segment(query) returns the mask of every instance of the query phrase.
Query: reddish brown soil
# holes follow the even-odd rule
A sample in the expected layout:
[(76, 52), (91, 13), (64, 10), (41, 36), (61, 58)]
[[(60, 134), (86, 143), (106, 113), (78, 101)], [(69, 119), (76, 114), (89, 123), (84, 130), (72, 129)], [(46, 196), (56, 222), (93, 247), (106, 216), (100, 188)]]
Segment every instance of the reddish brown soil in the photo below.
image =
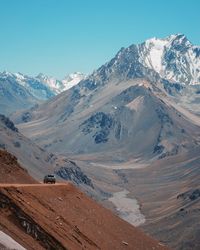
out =
[[(116, 216), (106, 209), (101, 206), (81, 192), (71, 184), (60, 184), (54, 185), (35, 184), (31, 185), (1, 185), (0, 190), (1, 205), (3, 197), (9, 199), (7, 207), (1, 208), (0, 219), (2, 227), (17, 239), (21, 244), (29, 249), (47, 249), (48, 245), (56, 249), (147, 249), (167, 249), (154, 240), (147, 236), (142, 232)], [(33, 232), (35, 227), (39, 228), (39, 231), (44, 231), (42, 236), (38, 237), (37, 241), (32, 240), (35, 236), (24, 233), (25, 228), (31, 234), (30, 230), (21, 226), (25, 224), (23, 221), (29, 222)], [(23, 220), (20, 222), (20, 217)], [(43, 242), (48, 242), (47, 245)]]
[(0, 183), (37, 183), (28, 173), (25, 169), (20, 166), (17, 161), (17, 158), (6, 151), (0, 150)]
[[(0, 152), (1, 166), (1, 177), (0, 181), (5, 183), (0, 184), (0, 230), (4, 231), (29, 250), (52, 249), (68, 249), (72, 250), (85, 249), (103, 249), (107, 250), (116, 249), (146, 250), (169, 249), (147, 235), (116, 216), (110, 211), (104, 208), (80, 191), (70, 183), (47, 184), (28, 184), (28, 182), (32, 183), (36, 182), (18, 165), (16, 158), (5, 152)], [(9, 181), (15, 183), (27, 183), (25, 184), (8, 184)]]

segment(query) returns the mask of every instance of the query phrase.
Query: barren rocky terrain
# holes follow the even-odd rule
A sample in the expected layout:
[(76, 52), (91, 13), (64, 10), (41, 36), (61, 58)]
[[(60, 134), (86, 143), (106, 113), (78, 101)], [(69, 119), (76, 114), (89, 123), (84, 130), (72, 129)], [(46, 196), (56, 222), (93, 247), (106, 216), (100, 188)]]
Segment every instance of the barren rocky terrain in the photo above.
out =
[(0, 183), (19, 183), (23, 184), (28, 183), (37, 183), (37, 181), (31, 177), (25, 169), (20, 166), (17, 160), (17, 158), (6, 151), (2, 150), (0, 150)]
[[(133, 225), (139, 226), (149, 234), (176, 250), (198, 250), (200, 245), (199, 236), (200, 190), (199, 186), (200, 180), (200, 125), (199, 108), (200, 80), (199, 76), (200, 48), (192, 45), (190, 41), (182, 34), (176, 34), (163, 39), (152, 38), (139, 45), (132, 45), (127, 48), (123, 48), (108, 62), (103, 65), (70, 89), (28, 110), (18, 111), (11, 116), (16, 125), (4, 116), (0, 116), (0, 147), (6, 149), (18, 157), (19, 161), (29, 172), (32, 176), (41, 181), (44, 174), (53, 172), (57, 175), (58, 179), (69, 180), (84, 190), (93, 198)], [(64, 188), (69, 188), (69, 193), (77, 193), (70, 185), (64, 186), (56, 185), (57, 194), (62, 193)], [(26, 186), (26, 190), (19, 188), (22, 193), (29, 191), (27, 199), (36, 191)], [(90, 234), (89, 239), (99, 247), (99, 243)], [(47, 204), (56, 205), (47, 194)], [(54, 195), (50, 187), (46, 186), (49, 195)], [(75, 237), (83, 244), (88, 244), (76, 235)], [(72, 206), (76, 210), (76, 203), (71, 197)], [(106, 238), (104, 234), (108, 228), (98, 234)], [(91, 220), (92, 225), (100, 222)], [(93, 230), (97, 235), (98, 231), (94, 226)], [(94, 206), (88, 201), (89, 206)]]
[[(168, 249), (167, 247), (155, 240), (144, 234), (141, 230), (137, 229), (113, 214), (112, 212), (102, 207), (70, 183), (46, 184), (37, 184), (17, 163), (16, 158), (1, 150), (1, 169), (6, 170), (1, 172), (2, 180), (7, 177), (7, 165), (10, 172), (10, 182), (17, 172), (14, 183), (0, 183), (0, 229), (10, 236), (27, 249), (107, 249), (139, 249), (143, 250), (156, 249)], [(22, 184), (23, 181), (28, 184)], [(21, 176), (19, 173), (20, 168)]]
[[(98, 159), (98, 164), (94, 164), (95, 158), (86, 160), (86, 156), (83, 157), (84, 161), (81, 166), (88, 175), (91, 178), (106, 192), (113, 193), (113, 197), (124, 190), (129, 190), (128, 198), (135, 200), (136, 199), (140, 207), (141, 214), (145, 216), (145, 222), (139, 226), (148, 233), (162, 242), (168, 245), (173, 249), (193, 249), (198, 250), (200, 245), (198, 232), (200, 227), (199, 215), (200, 211), (200, 196), (199, 167), (200, 161), (199, 154), (199, 150), (198, 146), (195, 150), (176, 156), (170, 158), (164, 158), (154, 162), (144, 165), (138, 163), (133, 161), (126, 163), (114, 164), (112, 170), (112, 163), (103, 162), (103, 159)], [(117, 214), (123, 218), (131, 215), (132, 211), (125, 201), (122, 207), (121, 200), (116, 203), (111, 203), (112, 199), (110, 199), (100, 201), (107, 207), (113, 210)], [(124, 214), (123, 206), (128, 213)], [(92, 165), (88, 162), (92, 160)], [(132, 221), (130, 217), (129, 221)]]

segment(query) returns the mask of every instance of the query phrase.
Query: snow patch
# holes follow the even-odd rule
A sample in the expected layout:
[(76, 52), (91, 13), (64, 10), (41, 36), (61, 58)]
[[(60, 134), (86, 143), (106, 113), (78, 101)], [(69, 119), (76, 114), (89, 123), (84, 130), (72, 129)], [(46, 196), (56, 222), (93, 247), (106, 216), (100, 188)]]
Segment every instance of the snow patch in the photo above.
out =
[(127, 196), (130, 192), (127, 190), (125, 189), (122, 191), (114, 193), (113, 197), (109, 198), (109, 202), (110, 200), (116, 207), (120, 217), (129, 223), (135, 226), (138, 226), (144, 223), (145, 222), (145, 218), (143, 214), (140, 211), (140, 207), (137, 200), (135, 199), (127, 198)]
[(191, 43), (184, 34), (176, 34), (163, 39), (153, 38), (147, 40), (142, 44), (138, 45), (139, 55), (139, 62), (145, 66), (156, 71), (161, 77), (174, 82), (179, 82), (179, 83), (192, 85), (196, 84), (200, 84), (200, 51), (200, 47), (194, 46)]
[(47, 85), (54, 93), (58, 94), (69, 89), (78, 84), (81, 80), (85, 79), (86, 76), (83, 73), (77, 72), (70, 74), (66, 76), (63, 80), (59, 80), (55, 78), (51, 77), (49, 77), (40, 73), (36, 78), (40, 79), (43, 83)]
[(168, 40), (153, 38), (148, 40), (145, 43), (145, 49), (143, 53), (142, 52), (142, 57), (144, 61), (147, 66), (153, 69), (157, 72), (160, 73), (162, 69), (162, 59), (165, 48), (165, 47), (168, 43)]
[(7, 248), (11, 249), (20, 250), (27, 250), (23, 247), (8, 235), (1, 231), (0, 232), (0, 243)]

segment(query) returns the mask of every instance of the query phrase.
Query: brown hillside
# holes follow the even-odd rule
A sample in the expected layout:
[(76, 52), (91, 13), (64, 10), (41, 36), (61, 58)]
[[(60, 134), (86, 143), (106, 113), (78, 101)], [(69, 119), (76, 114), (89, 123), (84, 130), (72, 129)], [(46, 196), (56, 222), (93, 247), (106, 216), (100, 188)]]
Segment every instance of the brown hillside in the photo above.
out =
[(168, 249), (155, 240), (149, 237), (142, 232), (116, 216), (110, 211), (104, 208), (80, 191), (70, 183), (65, 184), (59, 183), (54, 185), (50, 184), (38, 184), (17, 162), (17, 158), (5, 151), (0, 151), (0, 229), (12, 237), (23, 246), (29, 250), (52, 249), (70, 249), (74, 250), (79, 249), (133, 249), (145, 250)]
[(19, 165), (17, 161), (17, 158), (6, 151), (2, 150), (0, 150), (0, 183), (37, 183), (28, 173), (28, 172)]
[(147, 236), (142, 232), (116, 216), (106, 209), (101, 206), (81, 192), (71, 184), (58, 184), (54, 185), (50, 184), (34, 184), (30, 185), (26, 184), (21, 185), (19, 184), (13, 185), (1, 184), (0, 189), (0, 221), (4, 231), (12, 236), (22, 245), (29, 249), (107, 249), (138, 249), (142, 250), (159, 249), (168, 249), (155, 240)]

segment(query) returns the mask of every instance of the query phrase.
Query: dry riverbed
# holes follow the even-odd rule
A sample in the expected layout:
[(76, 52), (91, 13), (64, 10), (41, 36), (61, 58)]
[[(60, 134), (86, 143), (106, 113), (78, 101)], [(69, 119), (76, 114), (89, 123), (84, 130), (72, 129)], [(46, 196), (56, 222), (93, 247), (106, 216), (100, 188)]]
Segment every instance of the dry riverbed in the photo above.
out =
[(128, 198), (127, 196), (129, 193), (129, 191), (125, 189), (123, 191), (117, 192), (113, 194), (113, 196), (108, 200), (110, 201), (114, 204), (116, 208), (119, 213), (119, 216), (126, 221), (135, 226), (138, 226), (144, 223), (145, 221), (145, 216), (141, 213), (140, 208), (140, 207), (137, 200), (136, 199)]

